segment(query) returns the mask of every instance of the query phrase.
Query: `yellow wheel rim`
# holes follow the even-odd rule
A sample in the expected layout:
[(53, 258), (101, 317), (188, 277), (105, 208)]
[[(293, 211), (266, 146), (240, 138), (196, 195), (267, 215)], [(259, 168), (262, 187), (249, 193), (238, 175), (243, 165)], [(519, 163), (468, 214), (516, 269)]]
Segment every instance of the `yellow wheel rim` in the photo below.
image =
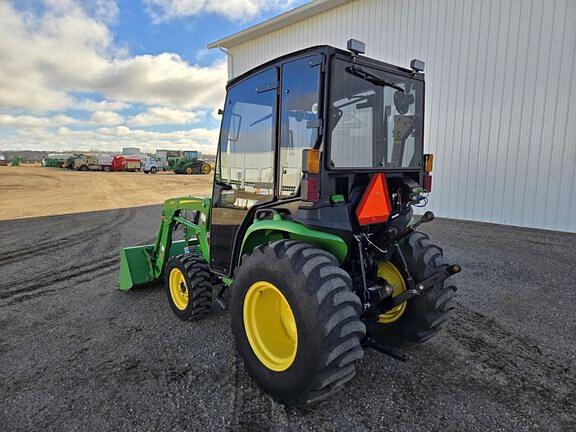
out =
[[(406, 289), (406, 284), (402, 275), (396, 267), (390, 262), (379, 262), (378, 267), (377, 276), (386, 280), (394, 289), (391, 297), (395, 297), (407, 290)], [(378, 322), (388, 324), (396, 321), (404, 314), (406, 307), (406, 302), (401, 304), (390, 310), (385, 313), (379, 315)]]
[(189, 298), (189, 294), (187, 284), (184, 275), (181, 270), (177, 268), (173, 268), (170, 273), (169, 278), (169, 284), (170, 294), (173, 302), (177, 309), (181, 310), (185, 310), (188, 305)]
[(284, 371), (292, 365), (296, 356), (298, 341), (296, 321), (290, 305), (280, 290), (274, 285), (265, 281), (258, 281), (249, 288), (244, 298), (243, 311), (243, 320), (247, 338), (254, 353), (257, 357), (268, 369), (279, 372)]
[(186, 168), (186, 173), (188, 174), (192, 174), (192, 168)]
[(210, 165), (206, 164), (205, 163), (202, 167), (202, 170), (203, 174), (207, 174), (209, 173), (211, 169)]

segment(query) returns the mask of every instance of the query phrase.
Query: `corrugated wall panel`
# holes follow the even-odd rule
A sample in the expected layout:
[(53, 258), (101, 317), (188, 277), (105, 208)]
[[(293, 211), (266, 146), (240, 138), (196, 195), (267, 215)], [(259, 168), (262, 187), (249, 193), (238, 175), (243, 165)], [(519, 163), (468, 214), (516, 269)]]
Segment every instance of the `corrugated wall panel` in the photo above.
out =
[(425, 135), (425, 147), (435, 154), (434, 188), (429, 207), (440, 216), (576, 232), (576, 43), (576, 0), (357, 0), (229, 49), (233, 56), (232, 74), (237, 75), (265, 61), (286, 53), (316, 44), (329, 44), (344, 48), (348, 39), (353, 37), (367, 42), (367, 55), (400, 65), (408, 65), (412, 57), (426, 60), (427, 96)]

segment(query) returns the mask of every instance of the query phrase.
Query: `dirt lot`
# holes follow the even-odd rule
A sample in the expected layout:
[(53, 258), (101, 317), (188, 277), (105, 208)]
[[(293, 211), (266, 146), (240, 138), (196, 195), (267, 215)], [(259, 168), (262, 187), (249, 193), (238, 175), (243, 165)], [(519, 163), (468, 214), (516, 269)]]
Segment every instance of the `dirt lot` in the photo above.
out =
[(205, 196), (210, 194), (212, 175), (176, 175), (171, 172), (146, 175), (142, 173), (114, 172), (81, 172), (52, 168), (43, 168), (39, 166), (22, 166), (20, 167), (0, 167), (0, 220), (4, 220), (38, 216), (55, 215), (139, 206), (162, 203), (167, 198), (192, 194)]
[[(116, 290), (119, 247), (151, 241), (159, 219), (160, 205), (137, 208), (0, 222), (0, 412), (0, 430), (103, 430), (265, 430), (294, 431), (298, 430), (483, 431), (576, 430), (576, 288), (576, 235), (440, 220), (426, 226), (426, 231), (445, 248), (446, 254), (464, 267), (458, 278), (458, 306), (444, 334), (411, 354), (412, 358), (406, 365), (374, 352), (367, 352), (356, 377), (339, 395), (312, 409), (285, 409), (260, 392), (247, 377), (233, 348), (227, 313), (214, 308), (212, 315), (197, 324), (183, 323), (173, 317), (161, 287), (137, 289), (125, 294)], [(102, 179), (107, 175), (89, 174)]]

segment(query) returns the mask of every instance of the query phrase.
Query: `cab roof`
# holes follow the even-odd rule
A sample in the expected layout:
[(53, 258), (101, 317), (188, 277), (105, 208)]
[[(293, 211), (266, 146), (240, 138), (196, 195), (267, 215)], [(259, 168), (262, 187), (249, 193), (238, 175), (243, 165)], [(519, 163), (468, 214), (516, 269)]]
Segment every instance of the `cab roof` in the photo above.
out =
[[(316, 53), (323, 54), (328, 57), (336, 55), (342, 58), (346, 58), (351, 60), (354, 56), (350, 51), (345, 50), (328, 45), (316, 45), (289, 53), (270, 60), (251, 69), (228, 81), (227, 87), (231, 86), (261, 71), (280, 64), (285, 63), (293, 59)], [(388, 71), (394, 73), (398, 73), (408, 75), (414, 79), (424, 80), (424, 74), (414, 72), (412, 69), (395, 65), (362, 55), (355, 56), (357, 64), (370, 66)]]

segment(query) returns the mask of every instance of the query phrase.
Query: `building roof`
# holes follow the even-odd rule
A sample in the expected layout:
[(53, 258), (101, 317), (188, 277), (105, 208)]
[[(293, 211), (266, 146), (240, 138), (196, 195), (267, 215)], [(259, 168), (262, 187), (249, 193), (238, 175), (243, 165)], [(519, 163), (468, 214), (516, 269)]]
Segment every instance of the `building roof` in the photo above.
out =
[(282, 28), (294, 23), (313, 16), (351, 1), (353, 0), (315, 0), (311, 2), (260, 23), (234, 34), (228, 36), (208, 44), (207, 48), (216, 48), (220, 47), (229, 48), (240, 44), (252, 39)]

